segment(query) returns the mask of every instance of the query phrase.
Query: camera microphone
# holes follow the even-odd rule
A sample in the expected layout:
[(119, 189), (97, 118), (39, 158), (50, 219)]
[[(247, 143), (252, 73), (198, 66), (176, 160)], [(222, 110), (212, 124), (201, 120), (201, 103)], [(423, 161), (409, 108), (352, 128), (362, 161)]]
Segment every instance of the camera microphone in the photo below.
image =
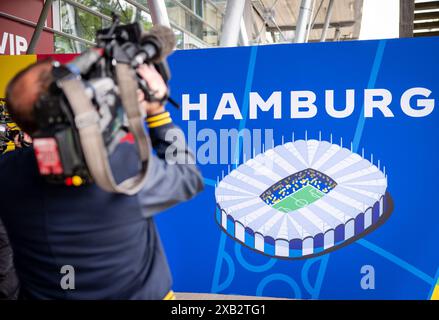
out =
[(141, 50), (135, 57), (135, 61), (137, 65), (147, 62), (157, 63), (163, 61), (168, 55), (172, 53), (176, 45), (175, 36), (173, 31), (169, 28), (164, 26), (156, 25), (147, 32), (142, 35), (140, 41)]
[[(144, 63), (160, 63), (174, 50), (176, 43), (174, 32), (170, 28), (158, 25), (153, 27), (147, 32), (140, 35), (139, 43), (137, 49), (133, 46), (129, 44), (125, 48), (127, 52), (131, 51), (134, 57), (132, 57), (132, 66), (135, 68)], [(104, 50), (101, 48), (92, 48), (94, 49), (88, 50), (77, 57), (70, 63), (66, 65), (72, 73), (79, 75), (88, 73), (90, 70), (104, 54)]]

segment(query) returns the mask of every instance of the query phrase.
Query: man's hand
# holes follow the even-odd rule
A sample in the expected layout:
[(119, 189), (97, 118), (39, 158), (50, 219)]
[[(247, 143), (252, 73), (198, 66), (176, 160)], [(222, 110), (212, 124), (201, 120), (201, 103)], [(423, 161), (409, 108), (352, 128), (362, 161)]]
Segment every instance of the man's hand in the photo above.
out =
[[(149, 65), (143, 64), (137, 68), (137, 73), (144, 79), (151, 90), (155, 92), (155, 96), (159, 99), (163, 98), (167, 92), (167, 87), (163, 79), (154, 67)], [(148, 117), (161, 113), (165, 111), (164, 105), (159, 102), (153, 102), (145, 101), (145, 97), (142, 91), (138, 90), (138, 96), (139, 102), (141, 107), (143, 107)]]
[[(16, 134), (14, 137), (14, 143), (16, 148), (20, 148), (23, 147), (22, 142), (20, 140), (20, 134)], [(23, 142), (27, 143), (29, 146), (32, 142), (32, 138), (27, 134), (23, 132)]]

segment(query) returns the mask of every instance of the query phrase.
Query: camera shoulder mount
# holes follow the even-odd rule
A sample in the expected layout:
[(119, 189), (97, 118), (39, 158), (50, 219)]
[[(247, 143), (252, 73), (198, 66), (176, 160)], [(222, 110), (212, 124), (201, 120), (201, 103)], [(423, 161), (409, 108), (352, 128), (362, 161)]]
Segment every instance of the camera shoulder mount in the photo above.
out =
[(123, 106), (125, 112), (128, 120), (129, 128), (135, 139), (141, 163), (141, 171), (135, 176), (127, 179), (118, 184), (115, 181), (109, 162), (107, 152), (99, 124), (99, 117), (98, 112), (91, 102), (89, 97), (86, 95), (84, 85), (78, 78), (70, 77), (60, 80), (60, 86), (71, 106), (79, 136), (84, 157), (91, 175), (98, 186), (106, 191), (131, 195), (136, 194), (143, 186), (147, 176), (151, 151), (151, 144), (148, 135), (146, 134), (143, 122), (144, 117), (138, 105), (137, 96), (137, 82), (134, 70), (127, 64), (118, 63), (116, 66), (116, 74)]

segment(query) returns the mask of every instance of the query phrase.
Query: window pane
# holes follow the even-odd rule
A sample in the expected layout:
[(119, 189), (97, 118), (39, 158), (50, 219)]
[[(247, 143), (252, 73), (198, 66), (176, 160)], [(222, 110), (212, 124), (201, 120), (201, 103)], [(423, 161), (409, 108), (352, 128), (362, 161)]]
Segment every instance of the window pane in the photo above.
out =
[(61, 2), (61, 29), (62, 31), (90, 41), (95, 41), (96, 31), (102, 28), (102, 23), (101, 18), (80, 9), (64, 2)]
[[(218, 31), (211, 27), (206, 24), (201, 18), (196, 16), (192, 13), (188, 12), (188, 10), (176, 4), (174, 0), (167, 0), (166, 3), (169, 18), (172, 22), (196, 36), (200, 39), (206, 42), (211, 45), (218, 45)], [(192, 0), (190, 1), (192, 4)]]
[(55, 53), (59, 54), (68, 53), (80, 53), (86, 50), (89, 46), (86, 44), (68, 38), (63, 36), (57, 35), (55, 34), (54, 38), (55, 48)]
[[(131, 23), (139, 21), (146, 30), (152, 27), (152, 20), (149, 13), (123, 0), (74, 0), (79, 4), (84, 6), (95, 12), (89, 12), (86, 10), (67, 3), (63, 0), (59, 0), (59, 15), (60, 25), (59, 30), (89, 41), (95, 42), (95, 35), (98, 29), (107, 28), (112, 24), (110, 18), (113, 11), (119, 15), (122, 24)], [(186, 43), (184, 35), (186, 30), (192, 35), (190, 39), (194, 36), (202, 41), (198, 41), (196, 45), (206, 46), (206, 43), (214, 46), (218, 45), (218, 34), (221, 26), (222, 16), (218, 8), (205, 0), (165, 0), (169, 18), (173, 25), (177, 26), (182, 30), (176, 31), (178, 47), (185, 47)], [(57, 39), (57, 47), (59, 51), (66, 51), (78, 52), (84, 50), (85, 46), (84, 44), (66, 39)], [(147, 0), (134, 0), (146, 8), (148, 7)], [(182, 4), (188, 7), (186, 8), (182, 7)]]

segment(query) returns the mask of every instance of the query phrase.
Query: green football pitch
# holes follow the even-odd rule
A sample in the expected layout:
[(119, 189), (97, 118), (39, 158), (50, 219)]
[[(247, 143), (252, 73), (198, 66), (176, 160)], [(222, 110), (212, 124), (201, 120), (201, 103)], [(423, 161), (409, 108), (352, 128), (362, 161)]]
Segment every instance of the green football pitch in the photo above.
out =
[(273, 205), (273, 208), (283, 212), (291, 212), (309, 205), (323, 197), (325, 194), (309, 184), (301, 189), (290, 195), (284, 199)]

